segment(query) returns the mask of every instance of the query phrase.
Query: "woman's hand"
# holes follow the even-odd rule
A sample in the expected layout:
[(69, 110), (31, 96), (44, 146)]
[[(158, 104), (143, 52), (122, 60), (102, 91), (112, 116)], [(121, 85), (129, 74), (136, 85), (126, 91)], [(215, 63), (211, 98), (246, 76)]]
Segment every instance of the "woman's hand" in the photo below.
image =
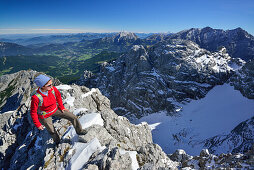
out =
[(64, 109), (60, 111), (63, 113), (65, 111), (70, 111), (68, 109)]
[(45, 128), (41, 125), (42, 126), (38, 127), (39, 130), (43, 130)]

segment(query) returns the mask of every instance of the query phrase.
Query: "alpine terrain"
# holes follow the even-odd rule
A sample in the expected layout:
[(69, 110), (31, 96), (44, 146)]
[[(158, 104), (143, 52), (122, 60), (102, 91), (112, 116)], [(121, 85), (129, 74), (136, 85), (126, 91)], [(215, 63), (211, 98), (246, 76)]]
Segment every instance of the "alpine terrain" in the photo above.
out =
[[(102, 63), (100, 73), (94, 74), (88, 71), (84, 71), (84, 76), (79, 80), (78, 84), (90, 87), (98, 87), (102, 92), (106, 96), (110, 99), (113, 110), (118, 114), (126, 117), (136, 124), (146, 121), (152, 130), (153, 139), (155, 143), (159, 144), (166, 153), (171, 153), (178, 149), (184, 149), (188, 154), (197, 155), (202, 148), (206, 148), (212, 153), (218, 155), (224, 153), (242, 153), (247, 152), (252, 148), (254, 141), (254, 137), (253, 112), (254, 108), (253, 91), (254, 87), (253, 82), (253, 60), (251, 55), (253, 47), (252, 42), (254, 37), (242, 29), (228, 30), (230, 31), (216, 30), (209, 28), (202, 29), (192, 29), (168, 36), (150, 47), (145, 47), (141, 45), (136, 45), (127, 53), (122, 55), (115, 61)], [(226, 38), (224, 43), (214, 46), (222, 34)], [(244, 46), (248, 44), (248, 54), (242, 53), (240, 46)], [(236, 44), (233, 49), (228, 47), (226, 43), (232, 43)], [(241, 58), (238, 58), (240, 53), (242, 54)], [(197, 37), (194, 39), (189, 37)]]
[[(5, 169), (68, 169), (105, 170), (134, 169), (146, 170), (169, 169), (254, 169), (254, 83), (253, 36), (240, 28), (226, 31), (207, 27), (206, 28), (185, 30), (175, 34), (155, 34), (140, 38), (134, 33), (121, 32), (116, 34), (75, 35), (69, 36), (72, 41), (67, 42), (66, 36), (47, 37), (39, 38), (41, 44), (31, 44), (34, 39), (29, 39), (27, 47), (15, 44), (19, 40), (1, 43), (0, 51), (2, 68), (0, 79), (0, 168)], [(34, 126), (30, 114), (31, 94), (37, 88), (33, 81), (40, 74), (46, 74), (52, 78), (54, 86), (60, 91), (63, 101), (64, 107), (78, 116), (83, 128), (87, 130), (86, 135), (77, 135), (71, 123), (64, 119), (54, 119), (53, 123), (61, 138), (60, 144), (56, 146), (47, 130), (40, 131)], [(79, 80), (71, 84), (64, 84), (58, 77), (65, 76), (63, 80), (67, 82), (79, 74), (83, 74)], [(40, 59), (48, 56), (47, 63), (41, 63), (42, 72), (33, 70)], [(49, 45), (51, 40), (63, 42)], [(37, 55), (31, 55), (28, 60), (26, 53), (32, 53)], [(6, 56), (7, 51), (12, 56)], [(17, 66), (11, 65), (15, 61)]]

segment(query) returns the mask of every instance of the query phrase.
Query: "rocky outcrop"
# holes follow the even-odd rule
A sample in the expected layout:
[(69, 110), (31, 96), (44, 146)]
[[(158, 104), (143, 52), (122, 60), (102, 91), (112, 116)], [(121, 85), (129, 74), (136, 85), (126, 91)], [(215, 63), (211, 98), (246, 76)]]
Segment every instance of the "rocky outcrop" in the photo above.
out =
[(175, 40), (163, 41), (147, 49), (142, 46), (134, 46), (130, 52), (121, 56), (114, 63), (104, 63), (99, 74), (89, 78), (80, 80), (79, 84), (87, 85), (93, 87), (97, 87), (110, 99), (113, 109), (119, 115), (124, 115), (131, 119), (139, 118), (147, 114), (165, 110), (170, 114), (175, 114), (179, 111), (180, 107), (177, 103), (182, 103), (187, 102), (191, 99), (198, 99), (204, 97), (211, 88), (218, 84), (223, 84), (232, 74), (236, 68), (232, 66), (241, 67), (244, 62), (239, 59), (232, 59), (226, 52), (226, 48), (221, 48), (220, 51), (212, 53), (206, 50), (201, 48), (196, 44), (190, 41), (177, 39)]
[[(139, 168), (144, 169), (147, 167), (154, 169), (162, 168), (171, 169), (176, 169), (178, 163), (169, 159), (159, 146), (153, 143), (150, 129), (146, 123), (135, 125), (131, 124), (127, 118), (116, 115), (110, 108), (110, 101), (106, 97), (102, 95), (98, 89), (90, 89), (83, 86), (71, 85), (73, 86), (62, 85), (56, 86), (62, 95), (64, 106), (78, 116), (83, 126), (88, 132), (86, 135), (77, 136), (73, 128), (67, 120), (62, 119), (54, 121), (54, 125), (62, 138), (61, 142), (59, 146), (55, 146), (51, 138), (46, 130), (39, 131), (34, 126), (31, 120), (29, 110), (31, 98), (27, 97), (18, 109), (10, 109), (15, 111), (2, 113), (0, 117), (6, 119), (2, 122), (0, 131), (1, 137), (1, 145), (0, 149), (1, 157), (0, 167), (7, 169), (59, 169), (63, 168), (72, 169), (79, 169), (83, 168), (88, 169), (135, 169)], [(18, 74), (9, 75), (15, 79), (22, 73), (25, 75), (36, 75), (36, 71), (23, 71)], [(19, 86), (28, 90), (32, 87), (25, 87), (21, 82), (17, 81), (14, 86)], [(31, 76), (29, 83), (33, 81), (34, 76)], [(8, 74), (4, 78), (9, 80)]]
[(206, 49), (213, 52), (217, 51), (223, 46), (226, 48), (230, 56), (236, 58), (240, 58), (246, 61), (250, 60), (248, 59), (253, 59), (254, 55), (254, 37), (241, 28), (237, 28), (232, 30), (226, 30), (226, 31), (219, 29), (213, 29), (209, 27), (206, 27), (202, 29), (193, 28), (188, 30), (185, 30), (168, 36), (168, 39), (173, 39), (178, 38), (188, 40), (190, 40), (196, 43), (202, 48)]
[(218, 156), (209, 153), (208, 149), (204, 149), (201, 151), (199, 156), (191, 156), (185, 153), (185, 151), (180, 149), (173, 153), (173, 154), (169, 155), (170, 159), (180, 162), (179, 168), (198, 169), (227, 169), (231, 168), (242, 169), (252, 169), (254, 165), (253, 154), (254, 148), (252, 148), (248, 153), (244, 154), (230, 154), (232, 153), (225, 154), (221, 154)]

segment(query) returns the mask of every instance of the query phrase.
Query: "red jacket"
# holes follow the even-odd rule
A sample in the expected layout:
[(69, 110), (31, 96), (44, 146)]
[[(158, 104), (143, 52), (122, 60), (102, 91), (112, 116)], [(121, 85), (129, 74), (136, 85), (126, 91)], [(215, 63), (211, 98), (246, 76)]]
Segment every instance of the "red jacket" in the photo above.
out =
[[(57, 88), (53, 86), (48, 92), (48, 96), (47, 96), (43, 94), (39, 91), (39, 87), (37, 90), (37, 94), (38, 92), (43, 98), (43, 102), (41, 107), (40, 108), (41, 111), (49, 112), (54, 111), (51, 113), (47, 114), (43, 117), (42, 115), (36, 113), (39, 106), (39, 98), (35, 95), (34, 94), (31, 98), (31, 108), (30, 112), (32, 119), (34, 123), (37, 128), (41, 126), (41, 123), (40, 123), (38, 118), (42, 118), (40, 119), (46, 118), (54, 114), (57, 110), (58, 109), (54, 109), (57, 107), (61, 110), (65, 109), (63, 105), (61, 95)], [(52, 93), (52, 91), (54, 87), (55, 95)], [(57, 105), (58, 102), (58, 106)]]

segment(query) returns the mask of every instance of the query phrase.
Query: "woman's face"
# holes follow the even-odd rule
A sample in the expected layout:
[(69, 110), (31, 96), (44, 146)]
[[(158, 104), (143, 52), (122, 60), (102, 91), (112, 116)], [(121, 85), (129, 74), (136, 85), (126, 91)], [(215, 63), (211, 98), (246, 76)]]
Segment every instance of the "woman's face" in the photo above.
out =
[(52, 85), (52, 80), (50, 80), (40, 89), (45, 90), (47, 91), (51, 89)]

